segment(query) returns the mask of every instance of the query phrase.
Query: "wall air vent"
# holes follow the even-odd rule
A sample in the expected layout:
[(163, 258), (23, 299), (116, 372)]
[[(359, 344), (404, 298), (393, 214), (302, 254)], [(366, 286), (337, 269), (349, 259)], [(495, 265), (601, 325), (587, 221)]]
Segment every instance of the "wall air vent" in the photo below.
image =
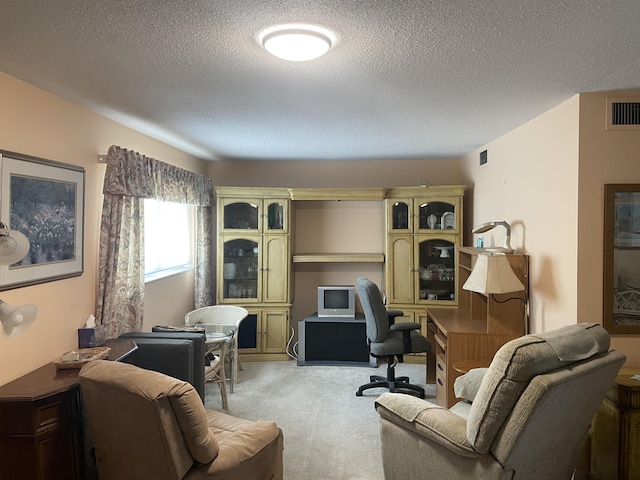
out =
[(640, 98), (607, 98), (607, 122), (606, 126), (607, 130), (630, 129), (640, 129)]

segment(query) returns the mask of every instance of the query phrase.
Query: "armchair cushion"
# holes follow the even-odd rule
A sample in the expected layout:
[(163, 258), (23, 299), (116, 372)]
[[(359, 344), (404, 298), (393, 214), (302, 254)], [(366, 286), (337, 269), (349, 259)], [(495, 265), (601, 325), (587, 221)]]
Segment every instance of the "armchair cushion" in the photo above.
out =
[(469, 402), (473, 402), (488, 368), (476, 368), (470, 370), (465, 374), (455, 379), (454, 384), (454, 392), (457, 398), (461, 398)]
[(466, 421), (457, 415), (442, 407), (415, 397), (394, 393), (383, 393), (375, 402), (375, 408), (382, 418), (413, 432), (419, 436), (426, 438), (445, 447), (450, 451), (459, 455), (470, 456), (478, 456), (468, 440), (466, 434)]
[(206, 411), (202, 407), (201, 401), (193, 387), (189, 383), (176, 384), (176, 385), (168, 395), (172, 407), (188, 448), (194, 460), (200, 463), (206, 463), (216, 458), (219, 452), (219, 444), (214, 434), (208, 427)]
[[(576, 362), (575, 358), (564, 360), (560, 359), (556, 350), (547, 340), (544, 333), (537, 335), (527, 335), (514, 340), (503, 346), (496, 354), (475, 397), (469, 413), (467, 428), (468, 439), (475, 449), (484, 453), (488, 452), (498, 432), (518, 399), (533, 377), (541, 373), (551, 371)], [(609, 351), (610, 339), (608, 333), (598, 324), (581, 323), (566, 326), (556, 330), (551, 334), (553, 338), (563, 337), (562, 351), (570, 350), (573, 344), (578, 350), (585, 347), (585, 338), (591, 336), (592, 340), (587, 350), (592, 355)]]

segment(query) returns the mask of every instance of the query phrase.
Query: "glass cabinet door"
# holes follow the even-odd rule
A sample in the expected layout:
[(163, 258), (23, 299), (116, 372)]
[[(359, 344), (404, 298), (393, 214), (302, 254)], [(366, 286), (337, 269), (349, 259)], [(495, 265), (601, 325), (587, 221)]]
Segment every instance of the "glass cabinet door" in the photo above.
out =
[(259, 247), (258, 242), (250, 239), (235, 239), (224, 242), (223, 289), (224, 298), (231, 299), (237, 298), (250, 299), (258, 299), (259, 253)]
[(224, 230), (259, 230), (259, 209), (258, 204), (244, 201), (232, 201), (224, 206)]
[(288, 230), (287, 219), (287, 202), (284, 200), (265, 200), (267, 213), (266, 218), (265, 233), (284, 233)]
[(392, 204), (391, 209), (391, 230), (396, 231), (408, 231), (411, 227), (410, 222), (412, 217), (411, 214), (411, 202), (405, 201), (397, 201)]
[(451, 301), (455, 300), (455, 256), (456, 252), (454, 243), (445, 239), (426, 239), (418, 242), (417, 247), (418, 251), (416, 256), (418, 259), (419, 286), (418, 293), (420, 301)]
[(456, 230), (455, 205), (444, 202), (435, 201), (433, 202), (424, 202), (419, 205), (418, 220), (418, 230)]

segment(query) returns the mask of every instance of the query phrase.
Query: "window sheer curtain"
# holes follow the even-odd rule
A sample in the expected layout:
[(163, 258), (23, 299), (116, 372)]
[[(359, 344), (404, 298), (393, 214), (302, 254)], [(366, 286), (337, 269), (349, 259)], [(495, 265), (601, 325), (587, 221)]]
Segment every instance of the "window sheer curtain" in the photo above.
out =
[[(96, 323), (104, 325), (108, 338), (115, 338), (123, 333), (142, 330), (144, 301), (144, 198), (184, 203), (196, 206), (195, 291), (195, 308), (212, 305), (211, 256), (212, 208), (214, 204), (212, 181), (206, 177), (159, 161), (114, 145), (109, 148), (103, 191), (104, 196), (100, 233), (98, 294), (96, 312)], [(172, 230), (169, 223), (166, 230)]]

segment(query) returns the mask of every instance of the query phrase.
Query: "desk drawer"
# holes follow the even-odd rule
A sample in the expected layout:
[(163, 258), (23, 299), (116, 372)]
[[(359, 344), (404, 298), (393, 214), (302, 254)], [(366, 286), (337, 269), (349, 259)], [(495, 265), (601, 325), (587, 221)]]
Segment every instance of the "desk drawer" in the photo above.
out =
[(78, 401), (79, 392), (76, 389), (49, 397), (33, 402), (20, 400), (2, 403), (0, 414), (0, 435), (36, 435), (42, 432), (64, 428), (73, 423), (74, 414), (78, 409)]
[(445, 382), (446, 384), (447, 372), (447, 366), (445, 358), (445, 355), (441, 353), (437, 353), (436, 356), (436, 375), (439, 375)]
[(438, 371), (436, 373), (436, 401), (437, 405), (442, 406), (446, 406), (447, 402), (447, 385), (445, 376)]

